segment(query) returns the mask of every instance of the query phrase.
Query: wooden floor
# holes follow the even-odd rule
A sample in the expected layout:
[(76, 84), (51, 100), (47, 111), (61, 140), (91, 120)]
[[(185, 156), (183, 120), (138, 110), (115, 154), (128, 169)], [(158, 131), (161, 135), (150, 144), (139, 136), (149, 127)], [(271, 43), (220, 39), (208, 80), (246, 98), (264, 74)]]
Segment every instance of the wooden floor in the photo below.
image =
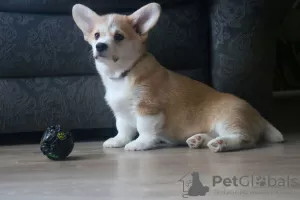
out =
[[(291, 136), (285, 144), (276, 144), (268, 145), (252, 150), (227, 153), (211, 153), (208, 149), (192, 150), (184, 147), (176, 148), (167, 148), (142, 152), (126, 152), (122, 149), (102, 149), (102, 144), (97, 142), (85, 143), (76, 143), (69, 160), (61, 162), (51, 161), (42, 155), (38, 145), (6, 146), (0, 147), (0, 200), (39, 200), (43, 199), (68, 200), (87, 200), (91, 199), (100, 200), (106, 199), (135, 200), (147, 200), (162, 199), (175, 200), (184, 199), (183, 194), (190, 199), (239, 199), (300, 199), (300, 137)], [(206, 196), (191, 197), (187, 195), (192, 186), (195, 191), (203, 191), (203, 186), (208, 186), (209, 190)], [(199, 184), (199, 178), (197, 184), (192, 179), (192, 172), (197, 172), (203, 185)], [(237, 182), (234, 186), (234, 177), (236, 177)], [(213, 187), (213, 179), (217, 182)], [(219, 183), (222, 177), (223, 182)], [(248, 182), (252, 186), (247, 186)]]

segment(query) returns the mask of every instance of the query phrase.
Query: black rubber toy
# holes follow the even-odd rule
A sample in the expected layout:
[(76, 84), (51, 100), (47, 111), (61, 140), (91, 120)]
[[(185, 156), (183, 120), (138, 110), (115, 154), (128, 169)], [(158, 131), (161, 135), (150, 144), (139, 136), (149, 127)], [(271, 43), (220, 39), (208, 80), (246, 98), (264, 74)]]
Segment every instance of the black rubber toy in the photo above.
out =
[(56, 125), (54, 126), (48, 127), (46, 131), (44, 133), (40, 143), (41, 145), (40, 150), (41, 148), (42, 153), (52, 160), (63, 160), (67, 158), (65, 157), (68, 157), (72, 151), (74, 146), (74, 140), (71, 132), (65, 132), (61, 129), (60, 125)]

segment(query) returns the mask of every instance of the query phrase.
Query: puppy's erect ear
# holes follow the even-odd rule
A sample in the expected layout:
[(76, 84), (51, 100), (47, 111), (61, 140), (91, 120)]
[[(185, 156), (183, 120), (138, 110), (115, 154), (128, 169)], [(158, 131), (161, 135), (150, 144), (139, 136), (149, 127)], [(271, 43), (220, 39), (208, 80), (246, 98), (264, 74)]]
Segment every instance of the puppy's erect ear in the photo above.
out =
[(129, 18), (137, 32), (142, 35), (147, 34), (149, 30), (155, 26), (160, 16), (161, 12), (161, 7), (159, 4), (155, 3), (151, 3), (144, 6), (129, 16)]
[(94, 21), (97, 16), (97, 14), (89, 8), (81, 4), (75, 4), (73, 7), (72, 11), (72, 15), (74, 20), (77, 25), (82, 31), (84, 35), (85, 35), (92, 32), (94, 28)]

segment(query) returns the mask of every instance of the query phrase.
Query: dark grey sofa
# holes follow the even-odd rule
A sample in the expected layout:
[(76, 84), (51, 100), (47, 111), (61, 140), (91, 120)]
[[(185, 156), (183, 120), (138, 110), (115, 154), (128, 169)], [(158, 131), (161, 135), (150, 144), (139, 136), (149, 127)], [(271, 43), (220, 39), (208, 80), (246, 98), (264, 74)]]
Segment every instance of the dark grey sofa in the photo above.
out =
[[(145, 0), (32, 0), (21, 1), (9, 0), (0, 2), (0, 133), (14, 133), (38, 131), (44, 130), (47, 126), (58, 123), (67, 129), (114, 128), (114, 119), (103, 98), (104, 94), (104, 89), (94, 67), (92, 59), (89, 54), (90, 48), (84, 41), (80, 31), (75, 25), (71, 16), (71, 8), (76, 3), (82, 3), (102, 14), (112, 12), (129, 13), (151, 1)], [(162, 64), (173, 70), (187, 75), (197, 80), (207, 83), (221, 91), (233, 93), (247, 100), (263, 114), (267, 116), (271, 108), (270, 102), (272, 95), (272, 75), (275, 64), (275, 46), (278, 35), (278, 27), (284, 6), (276, 0), (217, 0), (213, 1), (205, 0), (198, 1), (192, 0), (159, 0), (163, 8), (163, 12), (158, 24), (150, 34), (149, 45), (149, 51), (155, 55)]]

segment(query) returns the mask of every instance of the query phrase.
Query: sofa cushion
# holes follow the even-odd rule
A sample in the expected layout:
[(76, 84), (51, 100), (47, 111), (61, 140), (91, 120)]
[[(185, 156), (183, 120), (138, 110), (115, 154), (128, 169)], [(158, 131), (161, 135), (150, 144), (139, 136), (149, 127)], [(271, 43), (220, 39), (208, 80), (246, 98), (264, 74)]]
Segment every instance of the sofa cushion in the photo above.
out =
[[(84, 40), (81, 31), (78, 29), (70, 15), (60, 15), (12, 13), (2, 12), (0, 15), (0, 27), (1, 31), (0, 40), (0, 78), (7, 77), (13, 78), (18, 77), (64, 76), (75, 75), (90, 75), (97, 74), (90, 53), (90, 47)], [(149, 41), (149, 50), (162, 64), (171, 69), (178, 70), (198, 69), (199, 73), (193, 76), (197, 79), (205, 82), (209, 79), (208, 61), (209, 57), (208, 40), (208, 12), (205, 6), (197, 6), (194, 4), (183, 5), (163, 10), (161, 17), (156, 27), (150, 32)]]
[[(135, 9), (153, 1), (149, 0), (132, 0), (128, 1), (122, 0), (7, 0), (5, 1), (0, 1), (0, 12), (19, 12), (42, 13), (70, 13), (71, 9), (74, 4), (79, 3), (83, 4), (92, 8), (98, 12), (120, 12)], [(154, 2), (160, 3), (163, 7), (166, 6), (189, 2), (191, 0), (158, 0)]]
[(0, 77), (26, 77), (66, 75), (85, 75), (96, 74), (96, 70), (93, 65), (93, 61), (89, 55), (89, 47), (83, 39), (70, 16), (62, 15), (55, 15), (51, 16), (47, 15), (37, 15), (13, 13), (0, 13), (0, 28), (2, 33), (0, 36)]
[(47, 77), (27, 79), (0, 79), (0, 133), (26, 132), (39, 131), (44, 131), (47, 127), (55, 124), (59, 124), (66, 129), (110, 128), (114, 127), (114, 118), (103, 97), (104, 93), (104, 89), (99, 76), (82, 76), (80, 77), (61, 77), (51, 78)]

